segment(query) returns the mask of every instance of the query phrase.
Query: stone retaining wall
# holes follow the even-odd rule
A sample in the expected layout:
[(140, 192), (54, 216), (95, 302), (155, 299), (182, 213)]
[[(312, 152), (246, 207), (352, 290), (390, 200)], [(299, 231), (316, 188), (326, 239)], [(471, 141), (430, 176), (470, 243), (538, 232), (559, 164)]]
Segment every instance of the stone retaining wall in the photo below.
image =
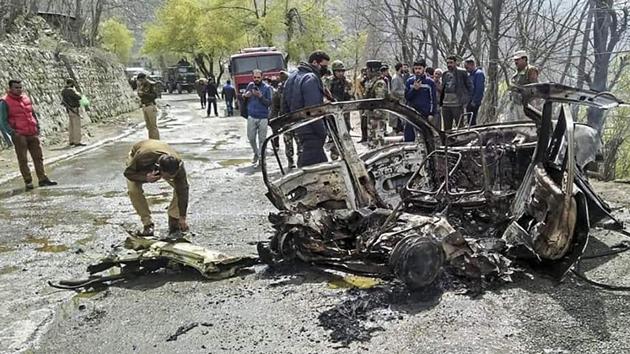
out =
[(45, 139), (53, 133), (67, 130), (68, 117), (62, 105), (60, 93), (67, 78), (75, 78), (82, 93), (89, 98), (91, 105), (89, 111), (83, 114), (84, 123), (104, 121), (124, 113), (130, 112), (139, 108), (139, 103), (136, 95), (130, 87), (125, 76), (123, 67), (110, 55), (95, 49), (83, 48), (77, 53), (75, 48), (63, 53), (22, 45), (0, 44), (0, 85), (5, 89), (8, 85), (9, 79), (18, 78), (22, 80), (24, 88), (33, 101), (40, 118), (41, 134)]

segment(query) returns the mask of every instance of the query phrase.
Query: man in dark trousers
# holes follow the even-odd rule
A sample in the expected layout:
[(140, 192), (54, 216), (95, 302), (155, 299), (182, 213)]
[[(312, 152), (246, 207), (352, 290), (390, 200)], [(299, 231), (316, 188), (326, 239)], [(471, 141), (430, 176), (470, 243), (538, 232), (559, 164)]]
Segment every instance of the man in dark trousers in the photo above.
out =
[(206, 95), (206, 89), (207, 81), (205, 78), (201, 78), (195, 81), (195, 89), (199, 97), (200, 97), (201, 109), (205, 109), (206, 107), (207, 102)]
[[(414, 75), (407, 80), (405, 97), (408, 105), (412, 107), (419, 112), (421, 116), (431, 122), (433, 121), (437, 110), (437, 100), (435, 82), (425, 74), (426, 63), (424, 59), (420, 59), (413, 63), (413, 71)], [(410, 142), (415, 141), (416, 135), (415, 129), (410, 124), (406, 124), (404, 131), (404, 142)]]
[[(328, 71), (327, 67), (330, 57), (325, 53), (321, 51), (316, 51), (310, 54), (307, 64), (303, 62), (298, 65), (298, 70), (292, 73), (285, 84), (283, 99), (283, 108), (285, 112), (293, 112), (303, 108), (322, 104), (324, 101), (324, 89), (321, 77), (321, 73)], [(299, 128), (295, 130), (300, 144), (300, 148), (298, 152), (298, 167), (313, 165), (327, 161), (327, 157), (324, 151), (324, 145), (327, 137), (327, 133), (324, 121), (320, 120)]]
[(482, 69), (476, 65), (475, 59), (471, 58), (465, 60), (465, 68), (469, 74), (472, 82), (472, 90), (471, 99), (467, 106), (466, 111), (472, 113), (471, 119), (469, 123), (470, 126), (475, 126), (477, 123), (477, 118), (478, 112), (482, 102), (484, 96), (485, 84), (485, 75)]
[(26, 190), (30, 190), (34, 188), (32, 181), (32, 176), (28, 164), (28, 160), (27, 153), (30, 153), (38, 179), (40, 187), (57, 185), (57, 182), (51, 181), (45, 173), (43, 155), (41, 145), (39, 138), (39, 122), (31, 101), (29, 97), (23, 93), (23, 88), (20, 80), (9, 80), (9, 92), (0, 100), (0, 128), (6, 136), (10, 136), (15, 149), (20, 171), (25, 184)]
[(81, 95), (75, 90), (75, 83), (73, 79), (66, 79), (66, 85), (61, 92), (62, 100), (62, 105), (65, 107), (69, 117), (68, 134), (69, 132), (69, 146), (86, 146), (81, 141), (82, 136), (81, 131), (81, 126), (80, 105)]
[(206, 88), (207, 100), (207, 116), (205, 117), (210, 117), (211, 109), (212, 107), (217, 118), (219, 116), (217, 108), (217, 99), (220, 98), (214, 79), (210, 77), (207, 84)]
[(156, 182), (162, 178), (175, 190), (168, 211), (169, 235), (178, 231), (185, 231), (189, 229), (186, 219), (189, 196), (189, 186), (183, 162), (177, 153), (166, 143), (158, 140), (148, 139), (136, 143), (129, 152), (127, 166), (123, 174), (127, 178), (128, 192), (130, 199), (135, 210), (140, 217), (144, 228), (138, 232), (138, 236), (154, 236), (154, 225), (148, 203), (143, 191), (143, 184)]
[(225, 85), (223, 86), (222, 90), (221, 95), (225, 102), (226, 103), (227, 113), (228, 116), (233, 116), (233, 106), (234, 100), (236, 96), (236, 91), (230, 80), (227, 80)]
[(447, 58), (447, 66), (448, 70), (443, 73), (442, 82), (443, 88), (439, 103), (442, 107), (442, 117), (444, 125), (443, 130), (450, 130), (453, 126), (453, 122), (458, 122), (470, 100), (472, 89), (472, 83), (467, 71), (459, 67), (458, 57), (452, 55)]

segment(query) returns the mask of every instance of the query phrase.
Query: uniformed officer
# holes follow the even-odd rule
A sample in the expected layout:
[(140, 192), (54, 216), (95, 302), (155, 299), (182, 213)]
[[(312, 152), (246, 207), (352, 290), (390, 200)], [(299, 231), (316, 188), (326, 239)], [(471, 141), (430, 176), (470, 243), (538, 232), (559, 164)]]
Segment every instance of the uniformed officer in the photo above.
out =
[(146, 74), (142, 73), (137, 75), (138, 88), (137, 93), (140, 98), (149, 139), (154, 139), (159, 140), (159, 131), (157, 125), (157, 109), (156, 104), (157, 94), (154, 86), (155, 83), (147, 79)]
[(188, 231), (188, 225), (186, 219), (189, 195), (189, 188), (185, 167), (178, 154), (167, 143), (157, 140), (149, 139), (138, 142), (134, 145), (129, 153), (127, 167), (123, 173), (127, 179), (128, 193), (135, 210), (140, 217), (144, 228), (138, 232), (138, 236), (152, 236), (154, 232), (154, 225), (148, 203), (142, 186), (146, 183), (153, 183), (159, 180), (163, 179), (174, 188), (174, 194), (168, 209), (169, 234), (179, 231)]
[[(520, 86), (538, 82), (539, 69), (534, 66), (529, 64), (528, 59), (528, 55), (526, 51), (520, 50), (514, 53), (513, 58), (516, 68), (516, 72), (511, 79), (511, 84)], [(511, 92), (512, 106), (512, 115), (510, 120), (530, 120), (525, 114), (523, 110), (523, 105), (527, 103), (533, 103), (531, 102), (523, 102), (523, 97), (518, 93), (513, 91)]]
[[(349, 101), (354, 99), (354, 95), (352, 94), (353, 88), (352, 82), (346, 78), (345, 73), (346, 69), (343, 62), (339, 60), (335, 60), (332, 64), (333, 77), (326, 81), (327, 87), (335, 101)], [(351, 130), (350, 114), (349, 112), (344, 115), (344, 119), (348, 130)]]
[[(368, 80), (366, 83), (365, 96), (366, 99), (375, 98), (386, 98), (388, 95), (387, 83), (380, 74), (381, 62), (376, 60), (371, 60), (366, 63), (367, 68)], [(384, 145), (384, 138), (386, 131), (386, 115), (384, 111), (367, 111), (368, 123), (368, 146), (372, 148)]]

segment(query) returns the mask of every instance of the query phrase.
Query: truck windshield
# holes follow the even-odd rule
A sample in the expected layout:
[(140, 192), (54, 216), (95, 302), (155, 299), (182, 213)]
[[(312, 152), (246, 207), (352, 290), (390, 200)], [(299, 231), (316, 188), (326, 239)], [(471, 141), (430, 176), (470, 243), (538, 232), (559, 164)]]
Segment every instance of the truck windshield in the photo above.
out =
[(240, 74), (251, 73), (255, 69), (259, 69), (263, 71), (263, 72), (276, 70), (278, 71), (284, 69), (284, 63), (283, 58), (281, 54), (275, 55), (269, 55), (246, 57), (238, 57), (233, 59), (232, 65), (232, 69), (234, 74)]

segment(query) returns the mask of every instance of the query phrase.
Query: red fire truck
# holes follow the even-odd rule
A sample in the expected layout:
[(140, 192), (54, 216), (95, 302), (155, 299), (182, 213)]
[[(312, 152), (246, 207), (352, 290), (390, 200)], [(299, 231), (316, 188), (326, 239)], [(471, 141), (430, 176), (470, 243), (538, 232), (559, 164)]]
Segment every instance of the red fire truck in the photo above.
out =
[(256, 47), (254, 48), (245, 48), (240, 50), (240, 53), (232, 55), (230, 58), (229, 70), (233, 85), (237, 92), (239, 105), (242, 99), (242, 95), (249, 82), (253, 81), (252, 72), (255, 69), (260, 69), (263, 73), (263, 77), (279, 76), (280, 71), (286, 70), (286, 64), (282, 53), (277, 51), (275, 47)]

